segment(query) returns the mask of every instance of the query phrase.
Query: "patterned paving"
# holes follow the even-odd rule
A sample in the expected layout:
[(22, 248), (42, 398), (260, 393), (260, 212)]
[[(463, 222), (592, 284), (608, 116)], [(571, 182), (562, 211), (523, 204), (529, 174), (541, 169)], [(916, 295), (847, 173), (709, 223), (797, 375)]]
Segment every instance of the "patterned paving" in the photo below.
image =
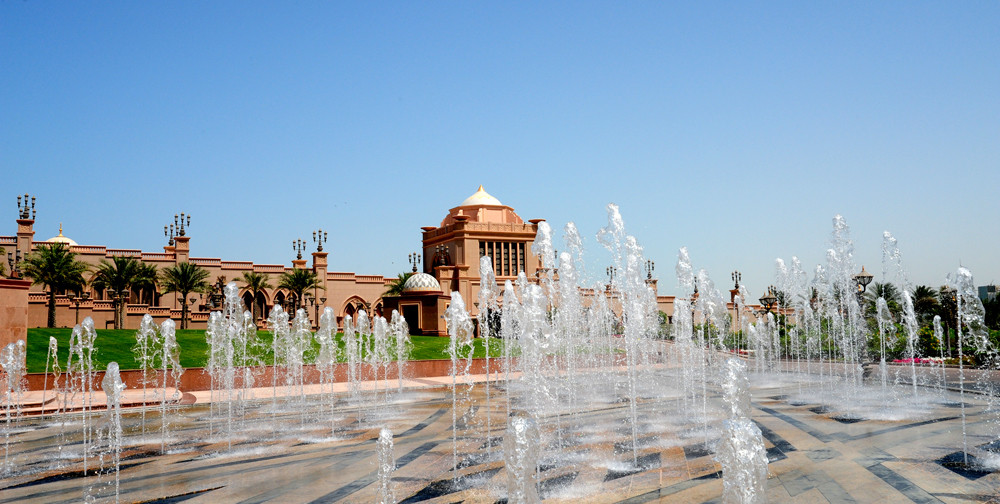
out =
[[(361, 406), (338, 392), (331, 411), (327, 396), (256, 401), (231, 425), (220, 415), (229, 405), (216, 404), (211, 418), (208, 405), (180, 406), (168, 415), (172, 424), (165, 453), (160, 453), (159, 413), (147, 410), (145, 435), (137, 412), (124, 418), (126, 437), (120, 463), (120, 502), (313, 502), (376, 502), (375, 440), (382, 425), (394, 431), (396, 469), (391, 480), (398, 502), (455, 503), (505, 503), (507, 477), (501, 451), (507, 404), (501, 392), (486, 408), (480, 387), (473, 391), (476, 406), (461, 425), (453, 445), (451, 392), (439, 386), (409, 389), (401, 395), (369, 393)], [(1000, 502), (1000, 471), (973, 470), (962, 464), (961, 420), (956, 396), (945, 396), (914, 418), (892, 421), (839, 418), (836, 409), (800, 399), (814, 395), (796, 385), (753, 389), (754, 420), (762, 430), (770, 464), (767, 494), (769, 502)], [(721, 502), (722, 476), (712, 457), (712, 443), (718, 435), (718, 414), (713, 415), (708, 432), (696, 423), (678, 420), (686, 402), (675, 396), (657, 399), (645, 396), (638, 405), (640, 426), (633, 460), (631, 429), (622, 424), (627, 403), (585, 408), (577, 415), (551, 415), (543, 420), (544, 448), (539, 464), (539, 490), (544, 502)], [(114, 476), (95, 472), (94, 467), (110, 467), (110, 456), (99, 449), (89, 456), (87, 474), (82, 469), (82, 424), (78, 415), (63, 419), (25, 420), (10, 435), (10, 459), (18, 471), (0, 483), (0, 502), (79, 502), (87, 497), (113, 502)], [(1000, 446), (981, 397), (965, 395), (970, 448), (981, 457), (1000, 457)], [(718, 399), (712, 396), (710, 411), (718, 411)], [(104, 412), (92, 414), (99, 426)], [(91, 434), (101, 441), (101, 428)]]

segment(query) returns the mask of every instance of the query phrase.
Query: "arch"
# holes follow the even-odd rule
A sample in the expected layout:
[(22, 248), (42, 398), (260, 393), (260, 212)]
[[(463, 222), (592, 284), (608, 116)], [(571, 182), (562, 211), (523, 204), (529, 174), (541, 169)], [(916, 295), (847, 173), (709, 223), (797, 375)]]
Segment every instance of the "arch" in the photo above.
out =
[(257, 308), (257, 313), (262, 317), (266, 319), (269, 314), (270, 308), (268, 305), (266, 297), (263, 291), (259, 291), (254, 301)]
[(253, 311), (253, 304), (254, 299), (252, 295), (249, 291), (245, 291), (241, 298), (243, 303), (243, 311)]
[(272, 306), (281, 306), (284, 310), (285, 300), (285, 293), (282, 291), (276, 291), (273, 297), (273, 301)]
[(355, 295), (347, 299), (342, 306), (339, 314), (341, 318), (349, 314), (354, 319), (356, 313), (361, 310), (368, 311), (367, 306), (369, 305), (362, 297)]

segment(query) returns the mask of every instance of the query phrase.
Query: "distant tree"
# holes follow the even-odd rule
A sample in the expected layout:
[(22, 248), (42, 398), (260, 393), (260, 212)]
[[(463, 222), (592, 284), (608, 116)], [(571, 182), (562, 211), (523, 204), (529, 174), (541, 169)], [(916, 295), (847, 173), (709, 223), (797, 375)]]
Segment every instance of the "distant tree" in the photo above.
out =
[(152, 264), (140, 263), (139, 271), (133, 286), (137, 291), (140, 303), (151, 305), (155, 304), (155, 298), (154, 294), (158, 277), (158, 271), (156, 266)]
[(867, 289), (865, 295), (865, 307), (866, 313), (870, 316), (875, 316), (877, 310), (876, 303), (879, 298), (884, 298), (891, 315), (897, 315), (901, 312), (900, 296), (900, 292), (894, 284), (886, 282), (873, 282)]
[(914, 311), (921, 324), (928, 324), (939, 311), (941, 306), (938, 300), (938, 292), (934, 288), (924, 285), (920, 285), (915, 288), (913, 294), (913, 299)]
[(278, 288), (284, 288), (294, 294), (295, 305), (292, 310), (296, 310), (302, 306), (303, 296), (305, 292), (314, 289), (321, 289), (325, 288), (321, 285), (315, 272), (311, 270), (295, 268), (290, 271), (282, 273), (279, 279)]
[(88, 271), (89, 267), (85, 262), (75, 260), (76, 254), (72, 253), (63, 243), (54, 243), (49, 245), (41, 245), (33, 252), (27, 255), (22, 264), (22, 271), (25, 276), (32, 279), (33, 284), (40, 284), (46, 286), (49, 290), (47, 327), (51, 328), (55, 327), (55, 295), (70, 290), (80, 291), (86, 284), (83, 274)]
[(256, 321), (260, 315), (258, 313), (256, 299), (259, 292), (273, 287), (268, 281), (267, 275), (257, 272), (249, 271), (251, 272), (244, 272), (242, 278), (240, 279), (251, 293), (254, 300), (252, 302), (253, 319)]
[(0, 246), (0, 277), (6, 276), (6, 252), (4, 248)]
[(181, 322), (181, 329), (187, 329), (188, 301), (187, 297), (190, 292), (206, 292), (212, 287), (206, 280), (210, 274), (207, 270), (197, 265), (187, 262), (183, 262), (161, 271), (161, 287), (164, 293), (176, 292), (180, 294), (182, 311)]
[[(112, 289), (117, 293), (115, 297), (115, 306), (114, 329), (121, 329), (124, 307), (133, 289), (146, 285), (151, 281), (148, 277), (150, 273), (143, 263), (131, 257), (114, 257), (111, 261), (101, 260), (91, 279), (91, 285), (98, 290)], [(118, 295), (126, 295), (124, 302), (118, 302)], [(155, 276), (155, 266), (152, 272)]]
[(406, 272), (404, 273), (399, 273), (397, 279), (388, 284), (388, 288), (383, 294), (383, 296), (401, 296), (403, 293), (403, 288), (406, 282), (415, 272)]
[(956, 291), (948, 286), (942, 286), (938, 291), (938, 299), (940, 307), (939, 313), (943, 327), (944, 326), (946, 341), (947, 339), (946, 348), (951, 349), (955, 348), (955, 339), (957, 336), (954, 331), (957, 327), (957, 319), (958, 313), (957, 308)]
[(1000, 329), (1000, 295), (990, 300), (983, 301), (985, 312), (984, 322), (989, 329)]
[(776, 299), (776, 303), (775, 306), (783, 308), (788, 308), (793, 301), (792, 297), (788, 293), (780, 289), (776, 289), (772, 292)]

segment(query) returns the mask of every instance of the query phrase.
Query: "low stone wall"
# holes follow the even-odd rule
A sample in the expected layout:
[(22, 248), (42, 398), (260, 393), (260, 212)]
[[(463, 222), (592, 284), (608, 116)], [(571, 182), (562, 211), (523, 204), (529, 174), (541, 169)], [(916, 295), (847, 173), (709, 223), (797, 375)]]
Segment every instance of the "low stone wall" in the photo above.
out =
[[(404, 378), (418, 378), (444, 376), (450, 375), (451, 362), (446, 360), (407, 361), (404, 367)], [(190, 368), (185, 370), (181, 378), (180, 389), (187, 392), (211, 389), (211, 378), (204, 368)], [(28, 390), (52, 389), (56, 377), (51, 373), (31, 373), (26, 376)], [(273, 383), (275, 368), (271, 366), (262, 366), (253, 370), (254, 387), (267, 387)], [(142, 374), (140, 370), (120, 371), (121, 378), (130, 390), (142, 387)], [(307, 384), (320, 383), (320, 370), (314, 365), (304, 365), (303, 370), (303, 381)], [(346, 382), (348, 377), (348, 364), (339, 362), (334, 368), (334, 382)], [(469, 374), (483, 374), (487, 372), (485, 359), (472, 359)], [(369, 364), (361, 364), (358, 369), (362, 380), (375, 380), (375, 370)], [(398, 379), (398, 370), (395, 363), (391, 363), (388, 368), (380, 371), (379, 379), (384, 379), (386, 373), (391, 381)], [(162, 371), (157, 371), (146, 386), (153, 387), (163, 384)], [(504, 364), (498, 359), (490, 359), (490, 372), (501, 372)], [(98, 391), (105, 372), (96, 370), (93, 381), (93, 389)], [(285, 369), (281, 365), (277, 368), (279, 384), (281, 383)], [(242, 373), (237, 373), (236, 386), (243, 387), (239, 377)], [(60, 383), (64, 383), (68, 375), (63, 373)]]

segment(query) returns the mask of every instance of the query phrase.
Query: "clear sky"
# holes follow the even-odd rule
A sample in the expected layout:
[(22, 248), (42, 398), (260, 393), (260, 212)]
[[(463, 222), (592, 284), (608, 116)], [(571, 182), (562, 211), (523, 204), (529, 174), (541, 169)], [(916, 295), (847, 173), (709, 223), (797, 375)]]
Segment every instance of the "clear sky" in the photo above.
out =
[(852, 228), (857, 262), (880, 275), (882, 231), (894, 233), (913, 282), (937, 286), (961, 263), (973, 271), (978, 285), (1000, 280), (1000, 2), (399, 2), (60, 2), (8, 0), (0, 3), (0, 162), (7, 234), (14, 234), (15, 196), (26, 191), (38, 197), (37, 239), (56, 235), (61, 221), (67, 235), (82, 243), (157, 251), (165, 244), (162, 228), (180, 211), (193, 214), (190, 232), (194, 256), (290, 264), (293, 241), (320, 227), (330, 231), (331, 270), (392, 275), (407, 270), (406, 254), (419, 248), (421, 226), (435, 225), (480, 184), (526, 219), (545, 218), (558, 230), (572, 220), (587, 238), (587, 266), (593, 280), (602, 279), (608, 259), (593, 236), (606, 222), (605, 204), (619, 204), (627, 226), (656, 264), (662, 294), (677, 293), (674, 265), (681, 246), (724, 287), (736, 268), (755, 297), (773, 280), (775, 258), (800, 257), (807, 269), (824, 260), (834, 214), (842, 214)]

